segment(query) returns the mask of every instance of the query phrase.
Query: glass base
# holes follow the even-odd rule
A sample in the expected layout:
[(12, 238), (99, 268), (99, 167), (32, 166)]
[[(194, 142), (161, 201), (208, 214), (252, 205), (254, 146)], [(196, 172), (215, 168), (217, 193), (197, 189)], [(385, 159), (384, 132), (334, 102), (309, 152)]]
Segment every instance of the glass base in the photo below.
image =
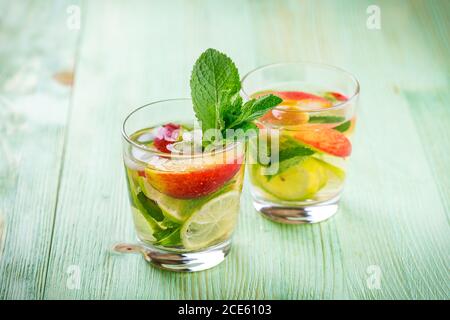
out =
[(313, 203), (309, 205), (282, 205), (257, 199), (253, 199), (253, 204), (255, 208), (262, 216), (278, 223), (291, 224), (308, 224), (321, 222), (326, 220), (333, 216), (337, 212), (340, 195), (326, 201), (318, 203)]
[(141, 242), (139, 245), (133, 244), (119, 244), (114, 247), (114, 251), (122, 253), (141, 253), (144, 257), (146, 261), (161, 269), (182, 272), (192, 272), (205, 270), (216, 266), (222, 262), (228, 254), (231, 248), (231, 240), (228, 240), (222, 243), (206, 249), (204, 251), (188, 252), (180, 252), (166, 251)]

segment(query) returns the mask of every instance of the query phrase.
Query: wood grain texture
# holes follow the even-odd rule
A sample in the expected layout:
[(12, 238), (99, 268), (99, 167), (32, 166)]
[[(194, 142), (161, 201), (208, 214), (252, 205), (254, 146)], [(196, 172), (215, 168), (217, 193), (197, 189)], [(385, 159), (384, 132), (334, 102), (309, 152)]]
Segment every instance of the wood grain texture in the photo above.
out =
[(70, 100), (71, 88), (58, 83), (54, 78), (54, 74), (64, 71), (69, 74), (73, 72), (78, 33), (69, 31), (66, 27), (66, 9), (72, 1), (61, 1), (57, 3), (29, 1), (0, 1), (0, 197), (0, 213), (4, 215), (7, 230), (5, 246), (0, 265), (0, 299), (32, 299), (41, 298), (44, 290), (50, 251), (59, 180), (62, 163), (64, 139)]
[[(93, 299), (313, 299), (450, 298), (450, 238), (449, 217), (450, 207), (449, 108), (450, 4), (445, 1), (377, 1), (381, 11), (381, 30), (371, 30), (366, 27), (368, 1), (229, 1), (226, 5), (221, 1), (112, 1), (106, 6), (100, 1), (87, 1), (82, 8), (82, 27), (76, 64), (77, 70), (68, 118), (68, 91), (61, 92), (55, 105), (64, 106), (61, 122), (53, 123), (49, 114), (34, 115), (40, 124), (35, 130), (45, 138), (34, 148), (24, 133), (15, 137), (28, 158), (44, 147), (48, 152), (34, 157), (35, 163), (19, 162), (17, 184), (5, 186), (6, 196), (1, 208), (7, 213), (8, 237), (0, 267), (0, 298)], [(171, 273), (152, 268), (139, 256), (112, 254), (108, 249), (117, 241), (133, 241), (134, 235), (121, 160), (120, 124), (123, 118), (132, 109), (153, 100), (188, 96), (190, 70), (197, 56), (209, 46), (225, 51), (233, 58), (242, 74), (262, 64), (287, 60), (312, 60), (338, 65), (354, 73), (360, 80), (362, 89), (357, 132), (347, 185), (338, 216), (324, 223), (307, 226), (278, 225), (262, 218), (253, 210), (246, 180), (239, 224), (236, 231), (233, 250), (225, 262), (212, 270), (193, 274)], [(80, 271), (81, 283), (79, 290), (66, 285), (73, 267)], [(10, 58), (13, 50), (25, 52), (18, 42), (7, 51), (0, 51), (0, 57)], [(369, 286), (374, 270), (381, 272), (380, 288)], [(57, 19), (51, 23), (41, 37), (55, 37)], [(30, 6), (12, 6), (17, 15), (29, 15)], [(41, 55), (47, 57), (53, 52), (47, 40)], [(64, 43), (65, 52), (75, 52), (75, 42)], [(26, 26), (16, 24), (24, 36), (30, 32)], [(54, 92), (43, 91), (46, 98), (56, 99)], [(24, 108), (24, 116), (31, 116)]]

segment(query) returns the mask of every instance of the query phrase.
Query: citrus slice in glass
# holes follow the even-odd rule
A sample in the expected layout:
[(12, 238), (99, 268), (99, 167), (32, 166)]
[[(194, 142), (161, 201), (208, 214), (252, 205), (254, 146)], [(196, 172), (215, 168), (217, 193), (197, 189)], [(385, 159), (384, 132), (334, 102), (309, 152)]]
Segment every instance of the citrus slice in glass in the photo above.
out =
[(239, 209), (240, 195), (238, 191), (232, 190), (216, 197), (207, 202), (195, 212), (191, 216), (184, 224), (181, 230), (181, 237), (183, 245), (186, 249), (195, 250), (204, 248), (217, 242), (218, 240), (227, 238), (231, 233), (234, 227)]
[(200, 200), (194, 199), (185, 200), (183, 199), (178, 199), (170, 197), (160, 192), (151, 186), (145, 178), (139, 178), (139, 184), (141, 189), (148, 198), (156, 202), (166, 217), (171, 220), (178, 223), (182, 223), (189, 217), (193, 210), (201, 205)]
[(139, 210), (133, 207), (132, 208), (133, 218), (136, 230), (138, 234), (140, 239), (144, 241), (152, 242), (156, 240), (154, 236), (153, 237), (154, 229), (152, 225), (144, 216)]
[[(308, 157), (284, 171), (273, 176), (267, 176), (261, 175), (258, 171), (253, 174), (258, 179), (258, 183), (265, 191), (282, 200), (291, 201), (301, 201), (314, 196), (317, 191), (318, 191), (326, 184), (328, 177), (323, 166), (315, 159), (311, 157)], [(255, 166), (255, 170), (257, 170), (259, 166)]]

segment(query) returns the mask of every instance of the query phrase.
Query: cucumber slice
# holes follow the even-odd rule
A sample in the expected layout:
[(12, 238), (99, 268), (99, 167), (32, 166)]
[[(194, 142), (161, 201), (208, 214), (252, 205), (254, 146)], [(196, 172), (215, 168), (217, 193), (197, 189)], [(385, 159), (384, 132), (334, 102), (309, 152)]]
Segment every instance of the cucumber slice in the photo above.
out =
[(259, 171), (260, 167), (255, 164), (252, 173), (257, 184), (267, 192), (282, 200), (291, 201), (300, 201), (305, 200), (314, 196), (316, 192), (326, 185), (328, 177), (324, 168), (317, 160), (311, 157), (305, 157), (297, 164), (291, 166), (286, 170), (272, 177), (261, 175)]

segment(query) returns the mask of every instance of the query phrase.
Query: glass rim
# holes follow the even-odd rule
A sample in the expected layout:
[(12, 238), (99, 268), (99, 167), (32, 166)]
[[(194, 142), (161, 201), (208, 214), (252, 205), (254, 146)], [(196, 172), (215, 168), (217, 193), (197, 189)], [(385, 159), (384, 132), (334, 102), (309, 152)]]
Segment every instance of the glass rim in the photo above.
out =
[(126, 132), (125, 125), (126, 127), (127, 122), (134, 114), (143, 109), (160, 103), (171, 102), (183, 102), (192, 101), (192, 98), (172, 98), (170, 99), (164, 99), (151, 102), (141, 106), (133, 110), (127, 115), (123, 121), (121, 130), (122, 136), (131, 146), (135, 147), (144, 151), (149, 152), (157, 156), (173, 159), (191, 159), (219, 155), (233, 149), (234, 148), (242, 143), (242, 142), (237, 141), (229, 144), (227, 147), (220, 150), (214, 150), (207, 152), (203, 152), (195, 154), (180, 154), (166, 153), (149, 148), (144, 145), (134, 142)]
[[(325, 109), (311, 109), (295, 110), (291, 110), (291, 112), (311, 112), (324, 112), (324, 111), (341, 109), (342, 108), (349, 103), (354, 101), (358, 96), (360, 92), (360, 86), (359, 82), (355, 76), (351, 73), (339, 67), (333, 65), (322, 63), (310, 61), (295, 61), (291, 62), (281, 62), (266, 64), (258, 67), (252, 70), (245, 74), (241, 80), (241, 92), (246, 99), (250, 99), (249, 95), (244, 89), (244, 83), (247, 78), (256, 72), (260, 71), (264, 69), (272, 67), (276, 67), (288, 65), (309, 65), (337, 71), (344, 74), (352, 81), (355, 86), (354, 91), (349, 98), (345, 101), (340, 102), (333, 106)], [(273, 109), (287, 111), (278, 106), (277, 106)]]

